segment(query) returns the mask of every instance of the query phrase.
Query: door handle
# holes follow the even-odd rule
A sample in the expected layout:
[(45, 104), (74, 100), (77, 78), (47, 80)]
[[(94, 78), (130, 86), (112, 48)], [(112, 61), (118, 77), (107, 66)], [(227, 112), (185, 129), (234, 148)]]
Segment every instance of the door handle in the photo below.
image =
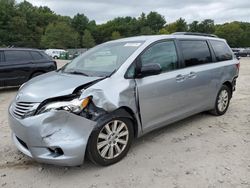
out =
[(176, 80), (177, 82), (181, 82), (185, 80), (185, 76), (180, 74), (176, 76)]
[(192, 79), (196, 78), (197, 74), (194, 72), (190, 72), (188, 75), (188, 79)]

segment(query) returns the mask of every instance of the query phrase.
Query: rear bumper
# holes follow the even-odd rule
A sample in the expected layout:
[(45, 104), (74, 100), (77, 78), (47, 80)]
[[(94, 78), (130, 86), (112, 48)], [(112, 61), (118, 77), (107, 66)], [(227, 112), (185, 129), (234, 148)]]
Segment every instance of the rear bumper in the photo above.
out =
[[(39, 162), (58, 165), (67, 166), (72, 166), (81, 165), (84, 160), (85, 152), (89, 137), (92, 131), (95, 126), (96, 122), (92, 121), (65, 111), (53, 111), (39, 115), (23, 119), (18, 119), (13, 116), (12, 111), (10, 106), (9, 113), (9, 124), (12, 130), (12, 137), (13, 141), (16, 146), (21, 152)], [(61, 152), (54, 152), (59, 150)]]

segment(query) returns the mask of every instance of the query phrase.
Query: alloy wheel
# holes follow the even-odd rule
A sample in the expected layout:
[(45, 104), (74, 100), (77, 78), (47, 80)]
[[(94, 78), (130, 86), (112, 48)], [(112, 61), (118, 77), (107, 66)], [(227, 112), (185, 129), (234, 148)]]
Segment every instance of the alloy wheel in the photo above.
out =
[(119, 120), (113, 120), (105, 125), (101, 130), (99, 133), (97, 140), (97, 149), (102, 158), (107, 159), (113, 159), (119, 156), (127, 146), (129, 138), (129, 133), (127, 125), (123, 122)]
[(218, 110), (221, 112), (223, 112), (227, 107), (229, 100), (229, 92), (228, 94), (227, 90), (221, 90), (220, 94), (219, 95), (218, 101), (217, 102)]

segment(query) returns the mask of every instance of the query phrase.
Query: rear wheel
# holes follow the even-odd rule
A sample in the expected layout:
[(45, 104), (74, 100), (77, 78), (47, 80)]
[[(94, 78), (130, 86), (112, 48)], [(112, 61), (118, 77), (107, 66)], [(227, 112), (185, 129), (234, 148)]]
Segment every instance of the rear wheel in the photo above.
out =
[(227, 110), (228, 109), (232, 94), (231, 91), (228, 86), (224, 85), (223, 85), (219, 91), (217, 96), (214, 109), (210, 112), (213, 114), (219, 116), (225, 114)]
[(95, 130), (94, 130), (89, 139), (88, 147), (87, 150), (89, 159), (96, 164), (102, 165), (105, 166), (113, 164), (121, 160), (127, 153), (131, 145), (132, 141), (134, 137), (133, 129), (133, 125), (131, 120), (127, 118), (114, 118), (107, 121), (106, 121)]

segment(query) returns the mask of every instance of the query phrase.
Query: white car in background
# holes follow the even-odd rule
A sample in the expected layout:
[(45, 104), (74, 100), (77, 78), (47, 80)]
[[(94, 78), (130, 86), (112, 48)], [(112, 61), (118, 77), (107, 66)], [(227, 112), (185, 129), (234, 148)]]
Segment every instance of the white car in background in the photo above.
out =
[(59, 58), (61, 54), (67, 52), (65, 50), (61, 49), (48, 49), (44, 51), (46, 52), (45, 53), (52, 57), (52, 58), (57, 59)]

